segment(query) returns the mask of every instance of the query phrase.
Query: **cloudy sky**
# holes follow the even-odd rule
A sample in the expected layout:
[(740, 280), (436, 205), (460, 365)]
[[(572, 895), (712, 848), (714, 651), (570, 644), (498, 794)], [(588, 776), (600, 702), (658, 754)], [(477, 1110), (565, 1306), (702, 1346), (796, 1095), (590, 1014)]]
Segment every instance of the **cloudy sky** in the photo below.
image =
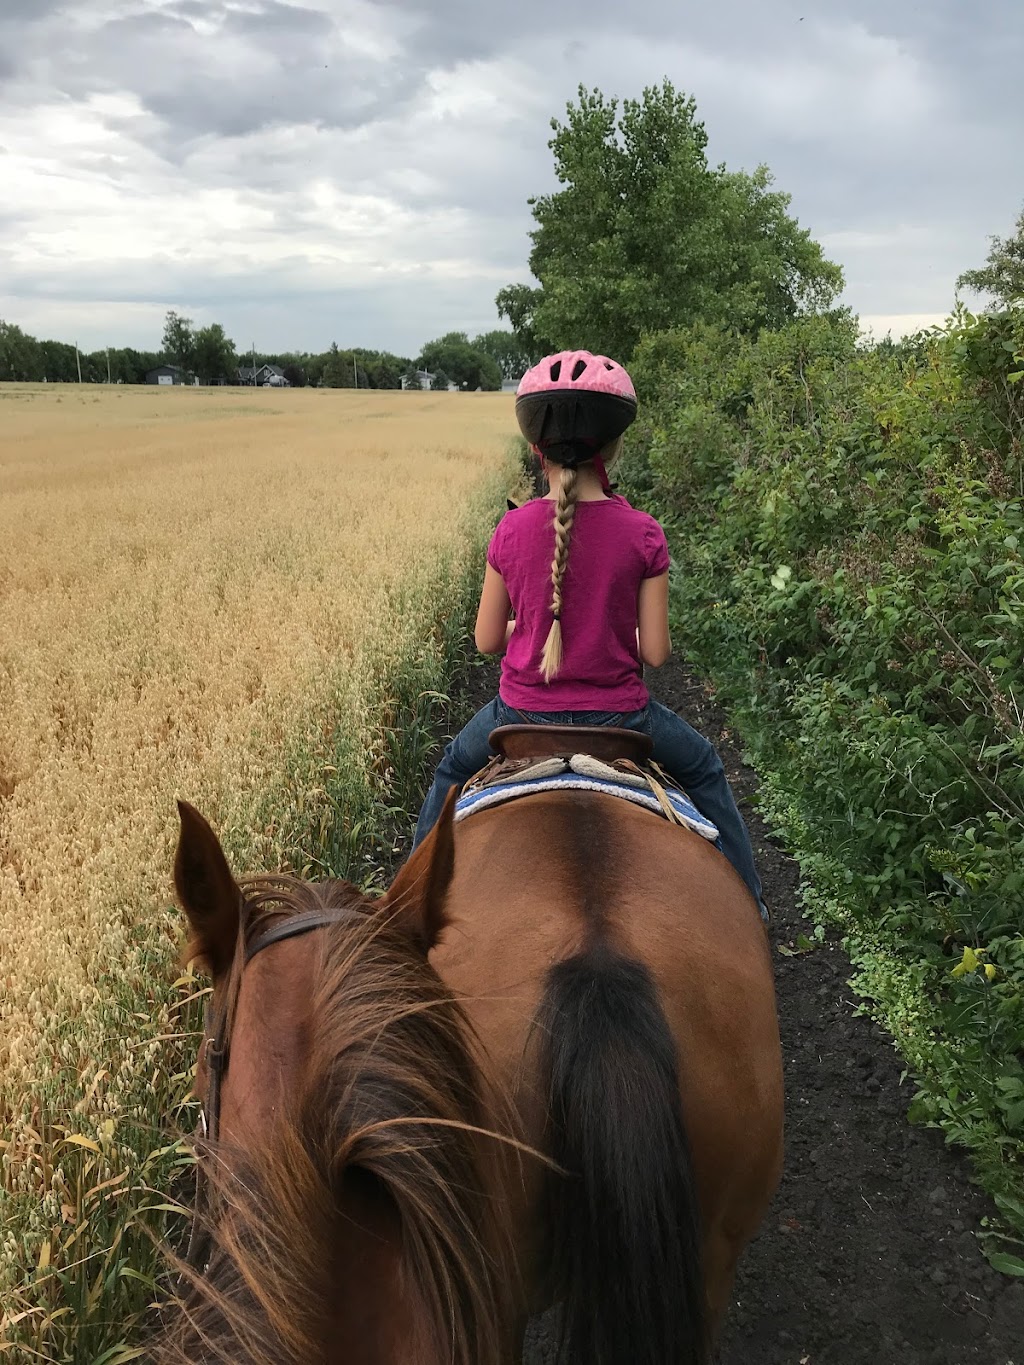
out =
[(1009, 231), (1024, 199), (1024, 3), (1013, 0), (529, 0), (0, 0), (0, 316), (41, 337), (156, 348), (167, 307), (225, 326), (239, 348), (323, 350), (332, 340), (414, 354), (424, 341), (454, 327), (474, 333), (498, 325), (492, 299), (502, 284), (527, 278), (529, 196), (552, 188), (549, 121), (582, 83), (625, 97), (667, 77), (697, 100), (714, 159), (736, 169), (768, 163), (800, 219), (846, 269), (846, 301), (879, 332), (927, 324), (949, 310), (957, 273), (984, 260), (989, 234)]

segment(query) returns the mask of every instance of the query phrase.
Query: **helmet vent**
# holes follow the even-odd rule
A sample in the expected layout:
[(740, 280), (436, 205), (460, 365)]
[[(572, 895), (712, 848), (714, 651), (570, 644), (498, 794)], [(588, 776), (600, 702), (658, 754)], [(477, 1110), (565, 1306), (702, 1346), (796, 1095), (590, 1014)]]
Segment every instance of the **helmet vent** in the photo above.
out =
[(561, 359), (557, 359), (551, 366), (550, 375), (552, 382), (556, 382), (559, 380), (561, 368)]
[(578, 359), (573, 368), (571, 379), (574, 381), (578, 380), (585, 371), (587, 367), (586, 362), (582, 359)]
[(605, 367), (607, 370), (611, 370), (615, 368), (613, 363), (609, 360), (605, 360)]

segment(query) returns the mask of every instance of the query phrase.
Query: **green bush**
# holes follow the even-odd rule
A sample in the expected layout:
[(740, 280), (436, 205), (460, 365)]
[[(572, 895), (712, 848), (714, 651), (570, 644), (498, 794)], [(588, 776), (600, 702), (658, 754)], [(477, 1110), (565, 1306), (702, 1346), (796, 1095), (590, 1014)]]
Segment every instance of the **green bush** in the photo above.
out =
[[(1024, 441), (1024, 311), (977, 318), (961, 312), (948, 326), (897, 345), (858, 346), (855, 321), (843, 313), (799, 319), (784, 330), (748, 340), (708, 326), (650, 337), (633, 361), (644, 410), (626, 477), (669, 525), (674, 552), (673, 599), (688, 653), (715, 681), (736, 710), (748, 741), (792, 812), (806, 854), (827, 849), (833, 901), (839, 899), (855, 945), (872, 945), (863, 979), (881, 1004), (924, 1086), (917, 1108), (972, 1148), (997, 1188), (1018, 1185), (1024, 1171)], [(888, 974), (878, 970), (879, 955), (892, 957)]]

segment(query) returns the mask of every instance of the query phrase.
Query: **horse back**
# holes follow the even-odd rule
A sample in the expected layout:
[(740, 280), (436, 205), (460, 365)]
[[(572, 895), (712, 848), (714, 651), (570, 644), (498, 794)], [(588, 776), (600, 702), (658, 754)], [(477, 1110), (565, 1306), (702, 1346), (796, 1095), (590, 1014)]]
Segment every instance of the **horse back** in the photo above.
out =
[(770, 947), (765, 928), (749, 891), (721, 852), (699, 836), (613, 797), (566, 792), (528, 798), (475, 816), (457, 826), (455, 874), (448, 898), (449, 927), (432, 957), (443, 978), (463, 994), (501, 1074), (520, 1078), (518, 1101), (529, 1135), (536, 1139), (544, 1102), (530, 1091), (532, 1032), (549, 971), (557, 964), (599, 945), (645, 966), (652, 978), (678, 1052), (687, 1129), (708, 1202), (750, 1161), (752, 1140), (764, 1155), (751, 1168), (751, 1182), (770, 1185), (781, 1164), (782, 1069)]

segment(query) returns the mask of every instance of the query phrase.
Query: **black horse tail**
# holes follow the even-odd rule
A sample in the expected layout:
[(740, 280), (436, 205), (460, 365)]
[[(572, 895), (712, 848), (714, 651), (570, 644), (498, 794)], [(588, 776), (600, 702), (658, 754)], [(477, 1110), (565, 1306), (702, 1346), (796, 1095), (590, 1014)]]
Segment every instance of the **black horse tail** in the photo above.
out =
[(707, 1365), (709, 1350), (706, 1336), (700, 1219), (692, 1161), (681, 1110), (676, 1049), (651, 976), (645, 966), (602, 949), (591, 949), (552, 968), (538, 1015), (549, 1109), (547, 1153), (565, 1173), (548, 1175), (546, 1219), (549, 1287), (562, 1312), (559, 1361), (584, 1365)]

